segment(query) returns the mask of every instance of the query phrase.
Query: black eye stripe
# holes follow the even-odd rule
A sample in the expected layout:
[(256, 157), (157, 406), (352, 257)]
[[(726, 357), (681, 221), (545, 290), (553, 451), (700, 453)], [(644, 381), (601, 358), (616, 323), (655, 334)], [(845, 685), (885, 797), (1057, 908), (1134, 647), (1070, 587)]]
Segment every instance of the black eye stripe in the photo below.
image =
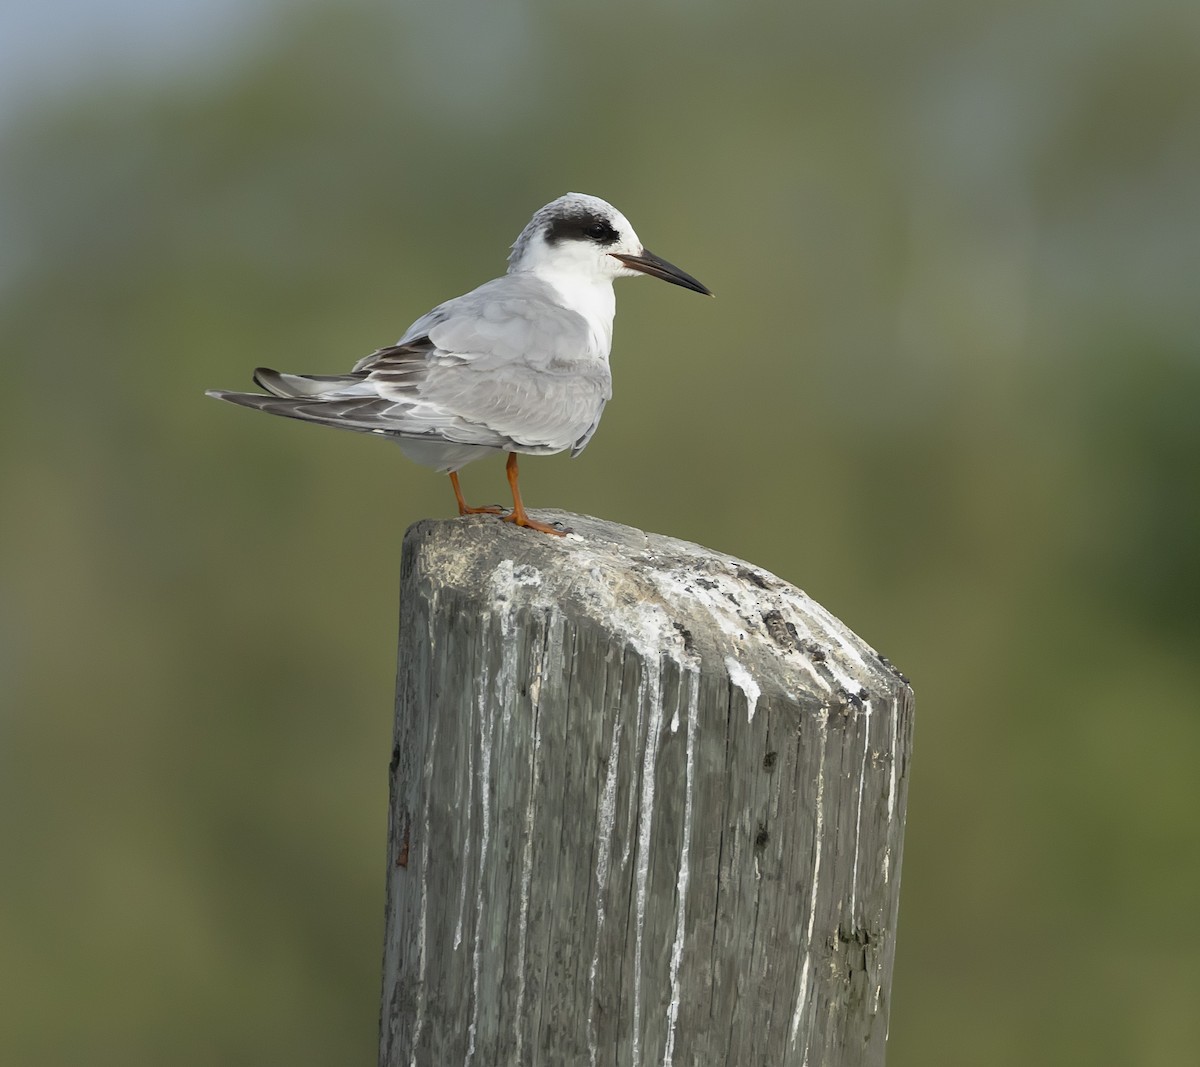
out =
[(619, 238), (618, 233), (607, 219), (588, 213), (555, 218), (550, 223), (546, 231), (547, 243), (554, 244), (564, 240), (584, 240), (603, 245), (614, 244)]

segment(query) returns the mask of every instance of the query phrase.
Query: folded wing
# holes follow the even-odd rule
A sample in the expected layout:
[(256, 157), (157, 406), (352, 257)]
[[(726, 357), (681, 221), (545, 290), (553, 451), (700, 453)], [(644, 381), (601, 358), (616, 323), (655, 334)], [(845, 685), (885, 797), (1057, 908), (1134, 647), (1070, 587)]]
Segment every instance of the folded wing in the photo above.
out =
[(573, 448), (577, 453), (589, 440), (612, 389), (606, 353), (595, 352), (584, 317), (557, 304), (552, 289), (530, 276), (508, 275), (434, 309), (412, 325), (398, 344), (378, 350), (360, 361), (349, 375), (338, 376), (295, 375), (259, 368), (254, 379), (269, 395), (216, 391), (211, 395), (266, 412), (350, 430), (409, 438), (425, 438), (533, 454), (547, 454)]

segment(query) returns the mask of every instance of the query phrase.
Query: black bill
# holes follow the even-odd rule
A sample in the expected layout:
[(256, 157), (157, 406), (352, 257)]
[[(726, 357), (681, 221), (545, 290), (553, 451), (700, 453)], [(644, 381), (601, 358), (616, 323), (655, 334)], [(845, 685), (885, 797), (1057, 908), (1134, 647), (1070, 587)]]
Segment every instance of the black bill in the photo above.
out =
[(640, 255), (609, 253), (627, 266), (650, 276), (661, 279), (705, 295), (713, 296), (712, 292), (698, 280), (662, 258), (643, 248)]

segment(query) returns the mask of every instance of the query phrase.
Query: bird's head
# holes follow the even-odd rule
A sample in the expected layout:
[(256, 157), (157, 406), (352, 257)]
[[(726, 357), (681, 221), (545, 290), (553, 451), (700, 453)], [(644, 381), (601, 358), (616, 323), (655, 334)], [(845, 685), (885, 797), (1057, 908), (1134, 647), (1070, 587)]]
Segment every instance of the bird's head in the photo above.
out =
[(624, 215), (603, 199), (585, 194), (568, 193), (539, 209), (514, 243), (509, 259), (509, 273), (528, 272), (548, 276), (568, 276), (579, 282), (610, 282), (616, 278), (647, 274), (706, 295), (713, 295), (702, 283), (677, 267), (647, 250)]

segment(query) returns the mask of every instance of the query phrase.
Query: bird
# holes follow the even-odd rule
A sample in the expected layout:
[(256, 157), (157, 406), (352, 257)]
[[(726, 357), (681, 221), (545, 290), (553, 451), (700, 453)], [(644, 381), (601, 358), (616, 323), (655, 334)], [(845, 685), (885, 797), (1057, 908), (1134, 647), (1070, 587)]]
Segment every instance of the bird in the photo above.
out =
[[(506, 274), (439, 305), (413, 322), (395, 344), (372, 351), (342, 375), (295, 374), (259, 367), (252, 374), (263, 394), (210, 389), (206, 395), (267, 413), (392, 439), (409, 459), (449, 475), (460, 515), (492, 514), (521, 527), (561, 537), (563, 529), (533, 519), (525, 509), (519, 489), (518, 455), (580, 454), (592, 438), (613, 388), (609, 363), (615, 310), (614, 280), (644, 274), (711, 297), (712, 291), (692, 276), (645, 248), (627, 218), (603, 198), (570, 192), (537, 209), (512, 246)], [(506, 451), (506, 474), (513, 500), (513, 509), (467, 506), (457, 474), (469, 461)]]

